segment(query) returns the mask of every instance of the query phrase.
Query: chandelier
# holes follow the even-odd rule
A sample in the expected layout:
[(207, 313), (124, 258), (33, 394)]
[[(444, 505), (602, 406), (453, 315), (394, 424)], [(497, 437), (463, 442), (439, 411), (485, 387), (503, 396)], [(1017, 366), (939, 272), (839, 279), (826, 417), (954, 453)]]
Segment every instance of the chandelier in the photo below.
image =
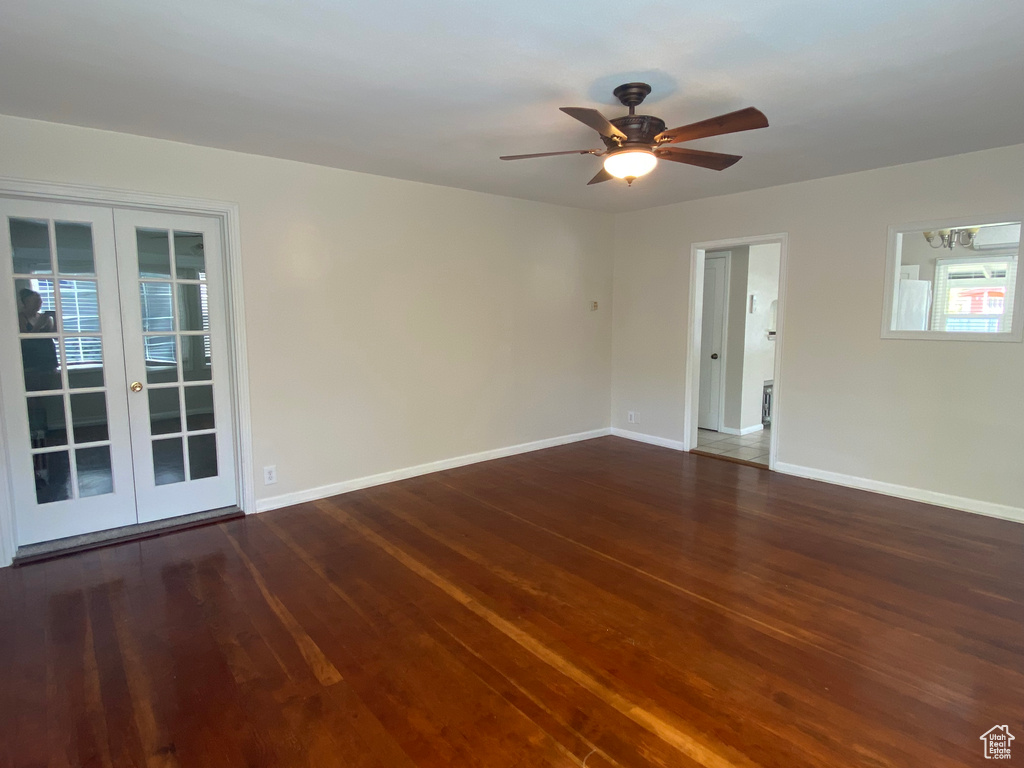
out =
[(973, 246), (974, 240), (979, 228), (973, 226), (972, 228), (956, 229), (944, 229), (936, 232), (928, 231), (923, 232), (924, 237), (930, 246), (935, 249), (947, 248), (951, 250), (957, 245), (968, 248)]

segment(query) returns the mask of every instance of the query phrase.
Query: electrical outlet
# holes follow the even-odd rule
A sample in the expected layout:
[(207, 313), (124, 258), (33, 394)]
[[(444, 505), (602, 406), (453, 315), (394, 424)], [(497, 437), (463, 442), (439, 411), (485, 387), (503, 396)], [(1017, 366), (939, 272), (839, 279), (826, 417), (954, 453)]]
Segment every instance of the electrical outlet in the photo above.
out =
[(590, 306), (590, 310), (593, 311), (597, 311), (598, 309), (598, 302), (596, 301), (591, 301)]
[(264, 480), (264, 485), (269, 485), (277, 483), (277, 472), (276, 465), (270, 465), (263, 468)]
[(631, 424), (639, 424), (638, 416), (638, 412), (634, 411), (627, 411), (627, 422)]

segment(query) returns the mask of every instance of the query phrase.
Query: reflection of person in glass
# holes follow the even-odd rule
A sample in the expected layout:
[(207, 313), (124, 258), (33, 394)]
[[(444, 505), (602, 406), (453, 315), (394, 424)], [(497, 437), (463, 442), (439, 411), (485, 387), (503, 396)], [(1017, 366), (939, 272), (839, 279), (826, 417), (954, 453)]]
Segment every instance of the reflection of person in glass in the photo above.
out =
[[(54, 338), (27, 339), (23, 338), (21, 342), (26, 388), (28, 392), (56, 389), (60, 388), (57, 351)], [(26, 288), (19, 291), (19, 329), (21, 333), (55, 333), (55, 319), (49, 314), (40, 312), (42, 305), (42, 298), (36, 291)]]
[[(21, 343), (26, 389), (29, 393), (60, 388), (60, 377), (58, 371), (58, 359), (55, 338), (22, 338)], [(53, 315), (41, 312), (42, 298), (39, 293), (27, 287), (19, 291), (19, 331), (24, 334), (46, 334), (56, 332)], [(49, 434), (49, 416), (42, 399), (30, 397), (28, 411), (31, 442), (34, 448), (47, 446)], [(49, 477), (47, 454), (37, 454), (34, 459), (37, 490), (58, 478)]]
[(55, 329), (54, 318), (48, 314), (40, 312), (43, 303), (41, 295), (37, 292), (28, 288), (24, 288), (19, 291), (19, 330), (23, 333), (53, 333)]

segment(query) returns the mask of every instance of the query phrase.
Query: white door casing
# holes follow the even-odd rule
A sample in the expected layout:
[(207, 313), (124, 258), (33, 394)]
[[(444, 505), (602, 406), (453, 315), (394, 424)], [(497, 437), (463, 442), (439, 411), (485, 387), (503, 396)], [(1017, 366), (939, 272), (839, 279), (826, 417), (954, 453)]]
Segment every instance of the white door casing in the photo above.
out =
[[(0, 197), (5, 199), (132, 208), (138, 210), (189, 214), (214, 218), (221, 224), (229, 337), (229, 368), (234, 410), (232, 414), (236, 437), (236, 469), (239, 505), (242, 511), (249, 514), (256, 512), (255, 485), (252, 456), (252, 441), (239, 207), (236, 203), (85, 185), (0, 177)], [(13, 476), (9, 459), (11, 452), (5, 439), (0, 445), (0, 567), (9, 565), (15, 554), (18, 538), (14, 511)], [(7, 435), (4, 409), (0, 406), (0, 430)], [(5, 402), (4, 387), (0, 380), (0, 403)], [(5, 318), (0, 317), (0, 329)]]
[[(222, 218), (4, 198), (0, 277), (7, 286), (0, 300), (0, 377), (14, 518), (0, 521), (3, 562), (13, 554), (12, 527), (20, 545), (233, 505), (239, 500), (234, 431), (237, 415), (232, 398), (232, 382), (239, 360), (228, 344), (226, 276), (221, 264)], [(155, 341), (172, 340), (177, 360), (174, 381), (164, 379), (149, 387), (141, 307), (136, 227), (159, 233), (162, 227), (171, 265), (177, 240), (198, 245), (203, 274), (144, 275), (144, 282), (165, 294), (163, 305), (173, 307), (171, 325)], [(173, 398), (177, 427), (157, 436), (161, 445), (179, 444), (179, 477), (156, 476), (152, 446), (150, 390), (166, 405)], [(58, 320), (53, 333), (48, 333), (50, 320), (37, 314), (43, 332), (19, 333), (17, 289), (39, 289)], [(37, 361), (39, 346), (49, 343), (53, 365), (31, 364), (29, 374), (22, 375), (22, 350), (26, 343)], [(83, 295), (91, 297), (99, 317), (61, 313), (61, 306)], [(21, 255), (16, 261), (8, 224), (14, 218)], [(142, 382), (142, 392), (130, 393), (128, 382)], [(88, 250), (89, 269), (82, 270), (82, 250)], [(86, 348), (92, 365), (82, 365), (82, 348)], [(72, 232), (78, 251), (66, 245)], [(189, 355), (199, 363), (189, 368)]]
[(773, 412), (770, 446), (769, 469), (775, 469), (776, 465), (780, 427), (783, 420), (785, 404), (784, 371), (785, 315), (788, 267), (788, 234), (784, 232), (691, 243), (689, 250), (689, 292), (688, 327), (684, 381), (685, 397), (684, 404), (682, 449), (688, 451), (697, 448), (700, 383), (700, 345), (702, 330), (703, 288), (703, 274), (707, 254), (736, 247), (772, 243), (778, 243), (780, 247), (779, 291), (777, 301), (773, 398), (772, 408)]

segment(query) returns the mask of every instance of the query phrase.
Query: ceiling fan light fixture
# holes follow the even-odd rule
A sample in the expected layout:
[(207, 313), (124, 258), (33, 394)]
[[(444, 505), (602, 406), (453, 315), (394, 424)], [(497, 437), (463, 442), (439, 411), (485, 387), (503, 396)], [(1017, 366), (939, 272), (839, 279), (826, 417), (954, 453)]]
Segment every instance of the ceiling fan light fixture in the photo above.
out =
[(629, 111), (628, 115), (609, 119), (595, 109), (583, 107), (559, 107), (562, 112), (597, 132), (605, 146), (602, 150), (586, 149), (500, 156), (500, 160), (516, 160), (574, 154), (603, 156), (605, 160), (600, 171), (587, 182), (588, 186), (619, 178), (631, 185), (634, 180), (651, 172), (658, 164), (658, 159), (719, 171), (725, 170), (740, 160), (742, 156), (686, 148), (663, 146), (709, 137), (769, 127), (767, 119), (757, 108), (750, 107), (667, 130), (666, 123), (659, 117), (636, 113), (636, 109), (652, 91), (650, 84), (638, 83), (625, 83), (612, 92)]
[(610, 154), (604, 161), (604, 169), (614, 177), (622, 179), (631, 179), (646, 175), (656, 167), (658, 161), (652, 152), (646, 149), (631, 149)]

